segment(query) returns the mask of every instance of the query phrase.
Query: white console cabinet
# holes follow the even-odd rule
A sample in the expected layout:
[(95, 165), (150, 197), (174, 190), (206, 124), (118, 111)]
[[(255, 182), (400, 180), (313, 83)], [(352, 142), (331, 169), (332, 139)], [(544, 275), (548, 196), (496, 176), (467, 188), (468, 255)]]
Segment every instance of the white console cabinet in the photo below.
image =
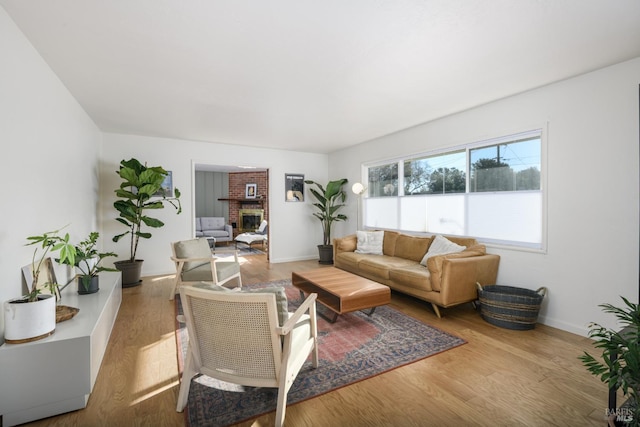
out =
[(29, 343), (19, 344), (3, 344), (0, 348), (0, 411), (4, 427), (11, 426), (79, 409), (85, 408), (96, 379), (122, 299), (121, 272), (101, 272), (100, 277), (100, 289), (97, 293), (86, 295), (77, 295), (77, 285), (73, 282), (63, 290), (61, 304), (81, 309), (76, 316), (69, 320), (57, 324), (54, 334), (44, 339)]

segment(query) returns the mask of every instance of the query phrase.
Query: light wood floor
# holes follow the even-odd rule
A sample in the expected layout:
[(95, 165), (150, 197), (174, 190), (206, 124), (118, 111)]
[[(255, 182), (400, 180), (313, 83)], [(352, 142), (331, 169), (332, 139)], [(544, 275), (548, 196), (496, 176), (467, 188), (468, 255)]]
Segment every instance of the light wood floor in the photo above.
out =
[[(469, 342), (460, 347), (287, 408), (285, 424), (289, 426), (529, 426), (603, 426), (607, 399), (606, 386), (587, 372), (577, 358), (584, 350), (592, 350), (588, 339), (542, 325), (531, 331), (514, 331), (495, 327), (483, 321), (470, 304), (443, 310), (443, 319), (438, 319), (428, 304), (394, 292), (391, 304), (396, 308), (425, 322), (462, 337)], [(184, 415), (174, 411), (179, 386), (174, 328), (174, 303), (168, 299), (174, 276), (147, 277), (141, 286), (123, 289), (123, 300), (97, 380), (86, 409), (35, 422), (31, 426), (185, 426)], [(242, 276), (246, 284), (289, 278), (292, 271), (319, 267), (316, 261), (269, 264), (263, 255), (243, 257)], [(241, 425), (242, 427), (273, 425), (274, 414), (269, 414)]]

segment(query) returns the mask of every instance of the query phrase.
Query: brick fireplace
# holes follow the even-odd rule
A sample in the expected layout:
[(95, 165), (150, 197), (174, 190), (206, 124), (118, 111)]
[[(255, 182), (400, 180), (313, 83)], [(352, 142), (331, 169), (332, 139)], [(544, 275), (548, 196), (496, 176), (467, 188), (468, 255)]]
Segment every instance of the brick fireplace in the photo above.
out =
[[(268, 172), (263, 172), (235, 172), (229, 173), (229, 223), (237, 225), (234, 228), (234, 237), (243, 232), (248, 231), (255, 231), (258, 227), (262, 219), (268, 220)], [(262, 217), (253, 230), (243, 228), (240, 216), (240, 210), (247, 211), (262, 211)], [(247, 184), (256, 184), (256, 198), (246, 198), (245, 190)], [(251, 227), (253, 223), (248, 223), (244, 225)], [(255, 221), (256, 217), (254, 215), (251, 221)]]

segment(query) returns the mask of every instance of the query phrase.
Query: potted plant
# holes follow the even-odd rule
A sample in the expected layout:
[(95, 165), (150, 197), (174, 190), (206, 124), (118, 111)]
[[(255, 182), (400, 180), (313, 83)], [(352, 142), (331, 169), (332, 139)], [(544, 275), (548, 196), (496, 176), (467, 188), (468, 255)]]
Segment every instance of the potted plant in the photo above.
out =
[[(6, 343), (20, 343), (33, 341), (47, 337), (55, 331), (56, 319), (56, 305), (57, 283), (48, 279), (42, 282), (43, 275), (49, 267), (46, 262), (52, 253), (58, 252), (60, 263), (75, 263), (75, 248), (69, 241), (69, 234), (59, 236), (59, 229), (41, 235), (26, 237), (29, 242), (25, 245), (37, 245), (34, 251), (31, 264), (32, 281), (27, 280), (27, 294), (19, 298), (7, 301), (4, 304), (5, 339)], [(49, 288), (51, 294), (42, 294), (42, 287)]]
[(163, 209), (166, 202), (170, 203), (177, 210), (177, 214), (181, 214), (180, 192), (176, 187), (174, 196), (167, 197), (162, 187), (163, 182), (169, 173), (160, 166), (148, 167), (134, 158), (126, 161), (122, 159), (118, 173), (123, 182), (115, 192), (119, 199), (114, 202), (114, 206), (119, 213), (118, 221), (129, 229), (125, 232), (113, 237), (113, 241), (117, 242), (125, 236), (130, 235), (130, 255), (128, 259), (114, 262), (116, 268), (122, 272), (122, 287), (134, 286), (139, 285), (143, 260), (136, 259), (136, 254), (140, 238), (147, 239), (151, 238), (152, 234), (142, 230), (143, 225), (153, 228), (158, 228), (164, 226), (164, 222), (146, 215), (147, 210)]
[(579, 358), (590, 372), (604, 382), (613, 390), (621, 389), (624, 395), (628, 397), (627, 402), (613, 414), (609, 414), (614, 420), (623, 421), (618, 425), (640, 426), (640, 306), (631, 302), (622, 296), (625, 306), (621, 308), (608, 304), (602, 304), (603, 311), (615, 315), (623, 329), (619, 331), (606, 328), (596, 323), (589, 324), (589, 336), (595, 339), (594, 346), (602, 350), (599, 360), (585, 351)]
[(77, 276), (78, 290), (78, 294), (90, 294), (99, 291), (99, 278), (98, 273), (105, 271), (119, 271), (116, 269), (104, 267), (100, 264), (104, 258), (118, 256), (113, 252), (102, 253), (97, 251), (96, 247), (99, 236), (99, 232), (91, 232), (87, 238), (75, 245), (75, 262), (72, 264), (68, 261), (64, 263), (74, 265), (79, 272)]
[(345, 206), (346, 194), (342, 187), (349, 181), (346, 179), (338, 179), (340, 180), (331, 181), (324, 187), (320, 184), (311, 180), (305, 180), (305, 184), (315, 185), (317, 188), (310, 187), (310, 191), (318, 202), (312, 204), (319, 210), (312, 214), (320, 220), (323, 230), (323, 245), (318, 245), (319, 257), (320, 264), (333, 264), (333, 247), (331, 237), (331, 229), (333, 222), (347, 220), (346, 215), (336, 213), (341, 208)]

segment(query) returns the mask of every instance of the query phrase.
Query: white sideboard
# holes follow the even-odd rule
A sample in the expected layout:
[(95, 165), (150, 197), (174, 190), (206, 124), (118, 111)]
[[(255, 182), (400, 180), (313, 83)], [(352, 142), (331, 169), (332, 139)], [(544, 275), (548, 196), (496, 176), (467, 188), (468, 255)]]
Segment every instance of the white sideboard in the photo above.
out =
[(100, 277), (100, 289), (97, 293), (86, 295), (78, 295), (76, 282), (72, 283), (63, 290), (61, 304), (81, 309), (76, 316), (69, 320), (57, 324), (54, 334), (44, 339), (29, 343), (19, 344), (3, 344), (0, 348), (0, 413), (2, 417), (2, 424), (7, 427), (79, 409), (85, 408), (96, 379), (122, 299), (121, 272), (101, 272)]

